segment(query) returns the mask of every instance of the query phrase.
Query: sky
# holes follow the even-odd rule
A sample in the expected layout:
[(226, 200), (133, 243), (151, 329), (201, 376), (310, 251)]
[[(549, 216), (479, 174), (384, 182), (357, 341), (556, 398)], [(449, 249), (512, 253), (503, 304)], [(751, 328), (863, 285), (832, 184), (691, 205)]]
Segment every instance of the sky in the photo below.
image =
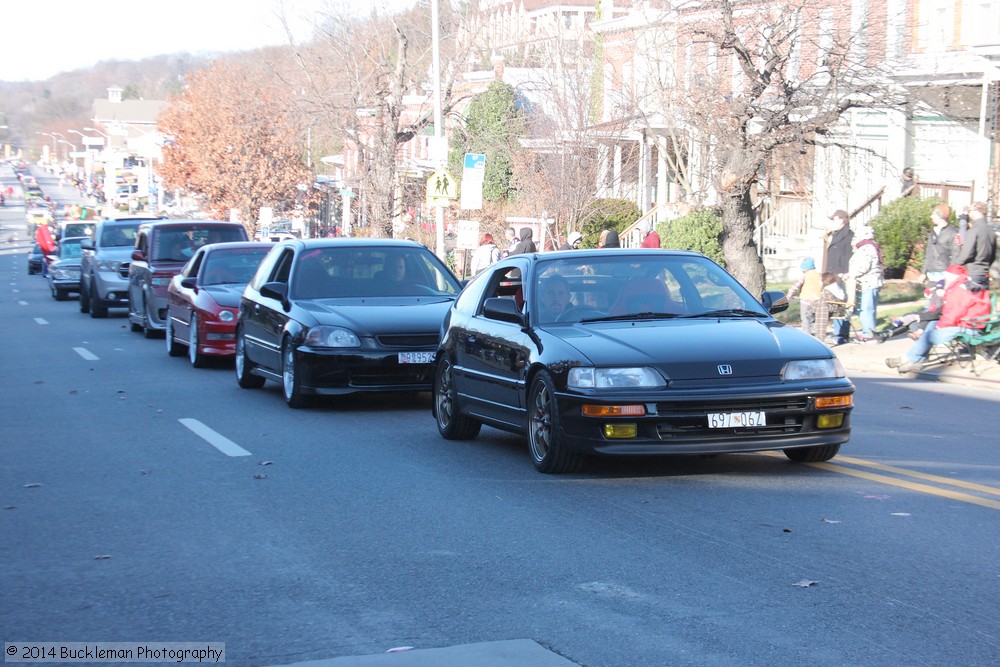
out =
[(369, 12), (373, 7), (395, 11), (413, 4), (415, 0), (291, 0), (103, 0), (92, 2), (76, 0), (3, 0), (0, 10), (0, 82), (44, 80), (58, 73), (91, 67), (101, 60), (137, 60), (158, 55), (177, 53), (229, 52), (287, 43), (286, 33), (278, 16), (283, 6), (296, 40), (309, 36), (312, 15), (332, 5), (348, 6), (353, 10)]

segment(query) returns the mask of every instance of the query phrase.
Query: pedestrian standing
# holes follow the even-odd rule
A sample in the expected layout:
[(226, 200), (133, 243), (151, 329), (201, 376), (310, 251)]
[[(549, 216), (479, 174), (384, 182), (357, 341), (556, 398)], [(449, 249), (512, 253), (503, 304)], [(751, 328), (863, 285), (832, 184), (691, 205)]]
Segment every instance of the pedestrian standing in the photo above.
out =
[(529, 227), (523, 227), (520, 231), (520, 241), (514, 247), (510, 254), (512, 255), (519, 254), (534, 253), (538, 251), (533, 240), (533, 230)]
[(512, 254), (519, 242), (517, 233), (514, 227), (508, 227), (505, 231), (506, 246), (502, 254), (504, 258)]
[(615, 230), (606, 230), (602, 233), (603, 243), (602, 248), (621, 248), (618, 232)]
[(800, 267), (803, 272), (802, 278), (786, 293), (786, 298), (791, 299), (798, 293), (800, 302), (801, 326), (802, 330), (811, 335), (822, 338), (825, 334), (825, 322), (823, 331), (817, 331), (816, 321), (816, 313), (823, 288), (821, 275), (816, 269), (814, 258), (808, 257), (802, 261)]
[(642, 226), (645, 235), (640, 246), (642, 248), (653, 248), (657, 249), (661, 247), (661, 241), (659, 236), (651, 219), (647, 219)]
[(853, 253), (853, 240), (854, 234), (850, 227), (849, 214), (844, 210), (836, 210), (830, 218), (838, 227), (827, 235), (828, 240), (826, 254), (825, 271), (837, 274), (842, 277), (848, 273), (850, 259)]
[(559, 250), (572, 250), (579, 249), (582, 238), (582, 233), (575, 231), (568, 234), (567, 241), (560, 245)]
[(922, 278), (933, 284), (943, 279), (946, 268), (953, 263), (957, 251), (956, 238), (958, 231), (956, 227), (950, 225), (949, 220), (952, 211), (947, 204), (939, 204), (932, 209), (931, 220), (933, 225), (928, 237), (925, 248), (925, 257), (923, 265)]
[(955, 263), (964, 266), (968, 273), (968, 279), (984, 287), (988, 287), (989, 277), (989, 267), (994, 262), (996, 255), (996, 235), (986, 222), (987, 205), (983, 202), (974, 202), (969, 209), (969, 226), (967, 231), (961, 238), (961, 249), (956, 253)]
[(470, 266), (471, 273), (474, 277), (500, 259), (500, 250), (496, 247), (491, 233), (485, 233), (483, 236), (479, 246), (474, 252)]
[(871, 227), (865, 225), (858, 229), (858, 239), (849, 263), (849, 281), (854, 284), (848, 286), (848, 311), (854, 308), (856, 291), (860, 293), (860, 316), (862, 331), (859, 342), (881, 342), (875, 334), (878, 298), (880, 289), (884, 283), (884, 276), (882, 266), (882, 252), (874, 238), (874, 233)]

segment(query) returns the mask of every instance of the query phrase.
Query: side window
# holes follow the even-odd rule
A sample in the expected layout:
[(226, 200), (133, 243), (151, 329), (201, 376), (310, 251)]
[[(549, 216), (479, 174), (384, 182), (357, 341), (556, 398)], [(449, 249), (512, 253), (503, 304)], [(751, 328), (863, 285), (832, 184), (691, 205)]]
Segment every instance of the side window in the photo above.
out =
[(204, 252), (198, 252), (186, 266), (182, 272), (183, 277), (192, 277), (197, 276), (204, 258), (205, 254)]
[(294, 252), (290, 249), (283, 251), (277, 262), (274, 270), (269, 277), (268, 282), (279, 282), (288, 283)]
[(513, 299), (517, 304), (519, 309), (524, 310), (525, 297), (522, 285), (522, 276), (527, 263), (520, 264), (516, 266), (510, 266), (494, 271), (490, 277), (489, 282), (484, 294), (485, 298), (492, 298), (496, 297)]

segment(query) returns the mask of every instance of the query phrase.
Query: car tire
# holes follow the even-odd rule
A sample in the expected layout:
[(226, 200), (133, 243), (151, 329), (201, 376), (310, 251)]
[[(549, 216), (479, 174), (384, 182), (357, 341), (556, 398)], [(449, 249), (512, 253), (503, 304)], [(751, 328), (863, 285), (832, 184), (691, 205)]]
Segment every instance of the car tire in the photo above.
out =
[(236, 332), (235, 343), (235, 351), (234, 362), (236, 373), (237, 382), (240, 387), (246, 389), (254, 389), (262, 387), (265, 383), (265, 379), (252, 373), (254, 367), (251, 361), (247, 358), (245, 346), (245, 337), (243, 333), (242, 328), (238, 327)]
[(191, 365), (196, 368), (204, 368), (208, 363), (208, 357), (199, 351), (198, 326), (197, 316), (192, 313), (190, 320), (189, 331), (188, 354)]
[(437, 365), (434, 380), (434, 408), (437, 426), (440, 434), (446, 439), (453, 440), (464, 440), (476, 438), (481, 429), (481, 423), (461, 413), (457, 392), (454, 385), (453, 365), (449, 359), (443, 356)]
[(166, 347), (168, 355), (172, 357), (178, 357), (184, 354), (183, 346), (181, 345), (175, 340), (172, 322), (168, 312), (165, 335)]
[(102, 305), (98, 295), (97, 295), (95, 283), (92, 281), (90, 292), (90, 316), (95, 319), (106, 318), (108, 314), (108, 308)]
[(306, 407), (310, 399), (302, 393), (300, 377), (295, 349), (290, 339), (286, 338), (283, 343), (281, 350), (281, 364), (282, 386), (283, 395), (288, 406), (294, 409)]
[(584, 457), (580, 454), (570, 451), (560, 434), (559, 423), (559, 407), (556, 403), (555, 385), (547, 371), (538, 371), (528, 391), (528, 447), (531, 453), (531, 460), (538, 472), (553, 473), (575, 472), (583, 467)]
[(542, 473), (563, 473), (579, 471), (585, 460), (584, 456), (569, 450), (562, 438), (558, 425), (559, 421), (558, 408), (555, 396), (555, 385), (547, 371), (539, 371), (531, 383), (528, 395), (528, 430), (529, 448), (535, 468)]
[(84, 314), (89, 313), (90, 309), (90, 299), (89, 290), (84, 289), (82, 281), (81, 282), (81, 287), (79, 295), (79, 311)]
[(68, 294), (65, 290), (53, 289), (53, 295), (56, 301), (63, 301), (68, 300)]
[(791, 448), (783, 450), (784, 453), (789, 460), (800, 463), (821, 462), (827, 461), (835, 457), (839, 451), (841, 444), (831, 444), (829, 445), (820, 445), (797, 448)]

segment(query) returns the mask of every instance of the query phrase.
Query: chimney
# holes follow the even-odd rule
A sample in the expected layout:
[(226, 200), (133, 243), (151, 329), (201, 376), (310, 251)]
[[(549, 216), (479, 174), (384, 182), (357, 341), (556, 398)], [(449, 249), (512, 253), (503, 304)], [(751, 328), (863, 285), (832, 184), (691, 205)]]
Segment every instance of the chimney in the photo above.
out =
[(107, 89), (109, 102), (117, 104), (122, 102), (122, 98), (123, 88), (116, 86), (112, 86)]

